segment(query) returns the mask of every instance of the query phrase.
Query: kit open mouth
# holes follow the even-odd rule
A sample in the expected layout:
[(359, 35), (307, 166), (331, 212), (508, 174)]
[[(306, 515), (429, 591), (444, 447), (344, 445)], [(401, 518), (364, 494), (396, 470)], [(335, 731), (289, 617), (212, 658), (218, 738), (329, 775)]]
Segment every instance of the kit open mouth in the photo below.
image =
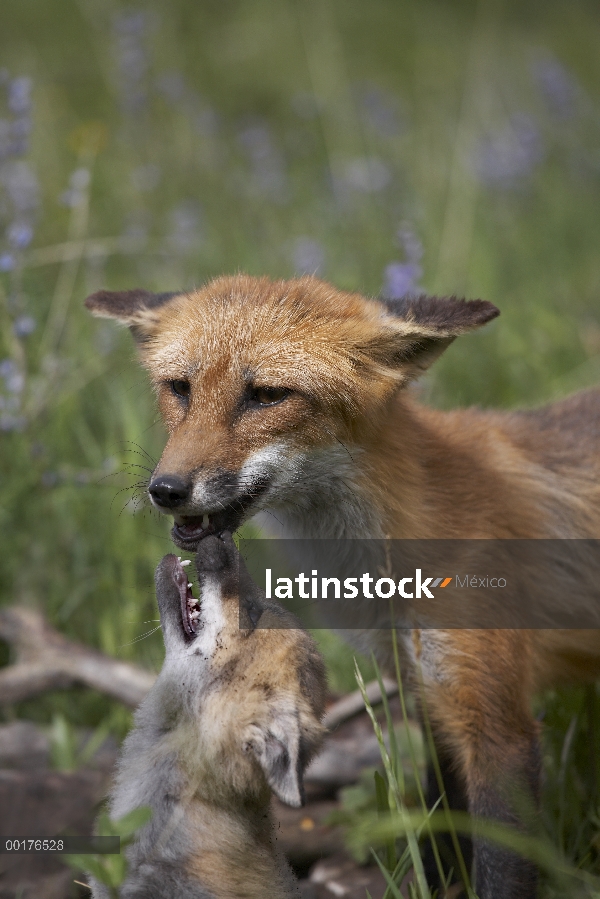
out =
[(182, 626), (185, 637), (189, 640), (194, 638), (197, 634), (199, 628), (201, 612), (199, 601), (193, 597), (192, 588), (192, 584), (188, 580), (183, 567), (190, 564), (189, 560), (182, 561), (179, 557), (173, 570), (173, 576), (177, 586), (180, 598), (180, 602)]

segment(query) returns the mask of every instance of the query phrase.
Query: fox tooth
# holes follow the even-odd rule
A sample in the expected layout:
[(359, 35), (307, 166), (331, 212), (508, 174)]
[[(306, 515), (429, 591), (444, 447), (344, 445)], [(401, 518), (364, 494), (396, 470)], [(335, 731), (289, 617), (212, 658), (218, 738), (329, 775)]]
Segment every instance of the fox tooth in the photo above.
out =
[(209, 526), (209, 515), (205, 513), (203, 516), (202, 521), (202, 528), (205, 529)]
[(190, 582), (189, 581), (187, 586), (191, 589), (193, 586), (194, 585)]
[(188, 559), (184, 560), (179, 559), (180, 563), (182, 567), (185, 567), (191, 564), (191, 560)]

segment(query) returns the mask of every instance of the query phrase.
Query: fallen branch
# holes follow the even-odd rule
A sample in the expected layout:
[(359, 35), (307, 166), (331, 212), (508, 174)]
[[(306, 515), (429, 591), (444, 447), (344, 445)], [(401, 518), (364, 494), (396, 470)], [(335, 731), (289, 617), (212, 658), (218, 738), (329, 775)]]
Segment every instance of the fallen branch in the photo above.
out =
[(0, 704), (16, 703), (54, 689), (67, 689), (79, 683), (106, 694), (132, 708), (136, 708), (155, 682), (156, 675), (133, 664), (118, 660), (66, 638), (48, 624), (41, 614), (31, 609), (19, 607), (10, 607), (0, 611), (0, 638), (12, 647), (16, 657), (16, 663), (0, 670)]
[[(327, 710), (323, 723), (328, 730), (332, 730), (345, 721), (364, 711), (365, 705), (360, 691), (356, 690), (340, 699)], [(381, 692), (378, 681), (375, 680), (366, 685), (366, 694), (371, 706), (381, 702)], [(390, 697), (398, 693), (398, 684), (394, 679), (382, 678), (383, 684), (386, 696)]]
[[(131, 708), (137, 707), (154, 683), (156, 675), (134, 664), (118, 660), (68, 639), (51, 627), (41, 614), (31, 609), (13, 606), (0, 611), (0, 639), (12, 646), (17, 662), (0, 670), (0, 704), (16, 703), (55, 689), (67, 689), (77, 684), (82, 684), (115, 698)], [(326, 713), (324, 723), (329, 731), (364, 710), (364, 702), (358, 690), (335, 702)], [(367, 684), (367, 696), (374, 705), (382, 699), (378, 681)], [(389, 679), (383, 679), (386, 696), (391, 696), (398, 692), (397, 682)]]

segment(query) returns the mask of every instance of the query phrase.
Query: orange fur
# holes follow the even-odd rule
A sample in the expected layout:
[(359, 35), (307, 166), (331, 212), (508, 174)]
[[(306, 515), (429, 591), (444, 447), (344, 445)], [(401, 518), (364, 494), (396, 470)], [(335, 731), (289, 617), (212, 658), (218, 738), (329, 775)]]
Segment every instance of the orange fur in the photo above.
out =
[[(204, 514), (219, 522), (220, 508), (244, 507), (240, 518), (268, 508), (283, 516), (290, 531), (301, 536), (400, 538), (600, 538), (600, 391), (589, 391), (538, 411), (502, 414), (473, 409), (442, 412), (421, 407), (402, 388), (426, 368), (455, 337), (484, 323), (498, 312), (489, 304), (425, 298), (393, 306), (338, 290), (312, 277), (282, 282), (240, 275), (215, 280), (199, 290), (152, 302), (132, 294), (97, 293), (87, 301), (92, 311), (130, 324), (156, 389), (169, 438), (152, 483), (171, 478), (188, 491), (175, 509), (175, 538), (198, 532)], [(407, 648), (408, 657), (421, 662), (424, 693), (437, 740), (466, 788), (473, 811), (504, 807), (496, 789), (503, 779), (534, 783), (537, 730), (529, 704), (535, 690), (573, 678), (591, 679), (600, 675), (600, 631), (491, 631), (423, 631)], [(485, 850), (479, 852), (482, 896), (533, 896), (532, 876), (529, 871), (519, 892), (517, 874), (498, 887), (498, 861), (487, 866)], [(253, 404), (258, 388), (286, 389), (284, 401)], [(384, 634), (373, 638), (382, 664), (391, 666), (390, 643)], [(189, 385), (187, 400), (173, 392), (174, 381)]]

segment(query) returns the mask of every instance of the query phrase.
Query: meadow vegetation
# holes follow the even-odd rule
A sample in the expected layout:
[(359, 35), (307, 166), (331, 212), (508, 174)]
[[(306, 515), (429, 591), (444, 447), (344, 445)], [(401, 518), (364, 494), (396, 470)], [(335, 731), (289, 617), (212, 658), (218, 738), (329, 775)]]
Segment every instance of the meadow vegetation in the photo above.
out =
[[(0, 69), (0, 580), (1, 602), (36, 605), (64, 634), (158, 671), (163, 657), (153, 590), (153, 567), (170, 546), (168, 521), (150, 511), (143, 487), (165, 440), (146, 378), (136, 364), (131, 338), (112, 323), (94, 320), (83, 311), (83, 298), (100, 287), (170, 290), (195, 286), (220, 273), (239, 270), (278, 277), (313, 272), (344, 288), (392, 297), (422, 291), (486, 298), (501, 308), (502, 316), (484, 331), (458, 340), (417, 388), (423, 400), (443, 408), (470, 403), (507, 408), (545, 402), (600, 381), (600, 25), (595, 4), (584, 0), (405, 0), (226, 0), (121, 3), (117, 0), (46, 0), (42, 5), (3, 0)], [(600, 875), (600, 698), (595, 687), (542, 696), (546, 778), (543, 819), (546, 836), (566, 861)], [(1, 709), (2, 716), (109, 729), (122, 736), (130, 718), (121, 707), (89, 691), (72, 691)], [(352, 654), (332, 635), (321, 636), (336, 689), (354, 688)], [(9, 662), (8, 651), (0, 645), (0, 665)]]

